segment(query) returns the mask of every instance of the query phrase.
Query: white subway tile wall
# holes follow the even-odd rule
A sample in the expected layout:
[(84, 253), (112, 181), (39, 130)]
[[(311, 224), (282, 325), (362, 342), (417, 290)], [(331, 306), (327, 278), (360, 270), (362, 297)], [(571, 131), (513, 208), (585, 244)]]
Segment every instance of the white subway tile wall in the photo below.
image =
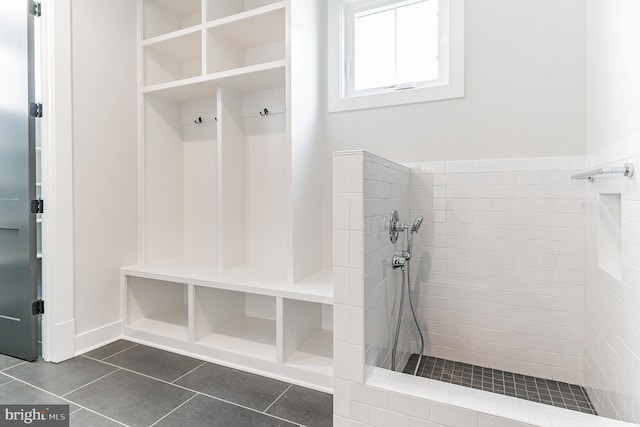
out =
[[(585, 184), (587, 189), (586, 280), (586, 312), (585, 351), (585, 376), (587, 388), (593, 404), (601, 415), (640, 423), (640, 180), (624, 178), (620, 175), (598, 176), (593, 182)], [(599, 194), (619, 194), (621, 202), (621, 245), (619, 277), (614, 277), (599, 267), (598, 252)], [(636, 143), (636, 157), (619, 157), (613, 148), (608, 152), (602, 152), (598, 158), (590, 160), (588, 169), (606, 166), (620, 166), (630, 161), (638, 168), (640, 164)], [(617, 159), (621, 160), (605, 164), (598, 163), (599, 159)]]
[[(364, 207), (364, 163), (365, 153), (361, 151), (336, 153), (333, 160), (334, 194), (333, 222), (334, 303), (334, 374), (336, 378), (360, 383), (364, 382), (365, 371), (364, 358), (364, 295), (363, 291), (364, 275), (364, 233), (363, 229)], [(341, 395), (340, 391), (336, 386), (335, 411), (343, 413), (350, 413), (350, 401), (338, 401), (336, 396)], [(340, 410), (342, 404), (344, 409)]]
[(443, 170), (440, 162), (408, 164), (412, 172), (412, 217), (421, 214), (426, 219), (415, 238), (412, 271), (419, 294), (417, 312), (427, 343), (426, 353), (441, 358), (583, 385), (585, 196), (584, 182), (571, 180), (570, 176), (584, 167), (584, 158), (544, 158), (446, 162)]
[[(398, 210), (401, 222), (406, 223), (410, 222), (410, 170), (406, 167), (365, 152), (364, 162), (364, 292), (365, 362), (367, 366), (391, 368), (391, 349), (396, 326), (402, 277), (402, 271), (391, 268), (391, 259), (394, 253), (401, 251), (406, 243), (404, 233), (400, 233), (398, 240), (395, 244), (391, 243), (388, 232), (388, 221), (392, 210)], [(411, 327), (405, 306), (403, 312), (396, 366), (400, 371), (406, 363), (411, 352), (418, 349), (409, 345), (415, 340), (411, 336)]]

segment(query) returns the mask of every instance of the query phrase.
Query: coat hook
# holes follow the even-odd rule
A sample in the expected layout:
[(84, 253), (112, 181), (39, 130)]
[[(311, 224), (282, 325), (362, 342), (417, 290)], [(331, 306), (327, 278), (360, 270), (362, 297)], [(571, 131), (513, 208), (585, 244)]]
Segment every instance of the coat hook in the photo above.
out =
[(217, 123), (218, 120), (217, 117), (214, 117), (214, 119)]
[(193, 123), (200, 124), (202, 123), (202, 117), (198, 117), (198, 119), (193, 121), (195, 122)]
[(262, 111), (258, 113), (262, 116), (266, 116), (269, 115), (269, 112), (267, 108), (264, 108), (263, 113)]

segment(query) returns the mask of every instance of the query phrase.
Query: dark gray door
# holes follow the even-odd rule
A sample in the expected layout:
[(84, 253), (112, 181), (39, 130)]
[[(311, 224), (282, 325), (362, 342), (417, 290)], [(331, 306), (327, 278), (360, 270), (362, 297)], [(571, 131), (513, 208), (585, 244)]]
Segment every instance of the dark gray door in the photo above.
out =
[(34, 360), (37, 356), (37, 316), (32, 315), (32, 305), (37, 295), (36, 218), (31, 212), (31, 200), (35, 199), (35, 120), (30, 114), (30, 103), (34, 102), (33, 17), (29, 12), (29, 0), (0, 0), (0, 352), (27, 360)]

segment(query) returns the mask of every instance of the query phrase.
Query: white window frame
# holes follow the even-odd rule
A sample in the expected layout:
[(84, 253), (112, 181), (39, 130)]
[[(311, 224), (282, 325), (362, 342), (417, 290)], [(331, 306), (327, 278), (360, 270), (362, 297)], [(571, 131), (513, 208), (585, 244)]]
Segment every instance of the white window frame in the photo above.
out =
[(439, 79), (425, 82), (413, 88), (387, 88), (353, 91), (353, 78), (347, 79), (348, 58), (353, 57), (353, 23), (355, 14), (361, 11), (402, 2), (402, 0), (329, 0), (328, 21), (328, 111), (334, 112), (365, 109), (459, 98), (464, 96), (464, 0), (434, 0), (439, 2), (440, 45), (439, 50)]

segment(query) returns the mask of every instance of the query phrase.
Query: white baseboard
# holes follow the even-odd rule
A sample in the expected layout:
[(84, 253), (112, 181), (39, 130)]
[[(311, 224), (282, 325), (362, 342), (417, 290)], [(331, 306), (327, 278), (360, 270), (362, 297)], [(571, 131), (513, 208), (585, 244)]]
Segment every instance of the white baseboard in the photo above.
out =
[(118, 321), (80, 334), (75, 337), (75, 356), (83, 354), (87, 352), (111, 343), (122, 337), (122, 322)]
[(75, 320), (71, 319), (66, 321), (54, 324), (50, 334), (49, 335), (43, 321), (43, 359), (49, 362), (58, 363), (75, 357)]

